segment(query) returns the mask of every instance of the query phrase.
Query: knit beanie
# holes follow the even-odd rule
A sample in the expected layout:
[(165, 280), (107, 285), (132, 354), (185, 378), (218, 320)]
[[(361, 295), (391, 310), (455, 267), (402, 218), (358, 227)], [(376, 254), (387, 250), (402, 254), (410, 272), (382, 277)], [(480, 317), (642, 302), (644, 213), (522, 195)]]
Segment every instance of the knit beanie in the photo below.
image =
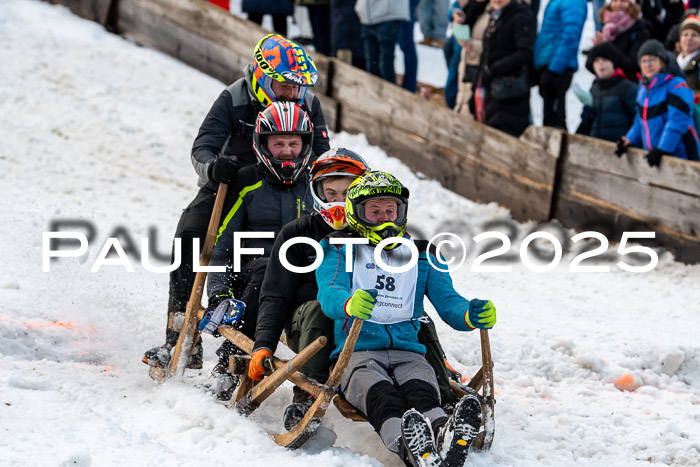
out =
[(655, 39), (649, 39), (643, 43), (638, 52), (637, 57), (639, 63), (641, 60), (642, 56), (647, 55), (656, 56), (660, 58), (665, 64), (669, 64), (669, 57), (666, 53), (664, 45), (659, 41)]
[(679, 34), (683, 32), (686, 29), (692, 29), (700, 34), (700, 18), (694, 15), (691, 15), (682, 22), (680, 29)]
[(601, 57), (611, 61), (613, 64), (614, 68), (618, 68), (620, 64), (622, 52), (611, 42), (604, 42), (589, 49), (588, 57), (586, 63), (586, 67), (591, 73), (595, 74), (593, 64), (597, 58)]

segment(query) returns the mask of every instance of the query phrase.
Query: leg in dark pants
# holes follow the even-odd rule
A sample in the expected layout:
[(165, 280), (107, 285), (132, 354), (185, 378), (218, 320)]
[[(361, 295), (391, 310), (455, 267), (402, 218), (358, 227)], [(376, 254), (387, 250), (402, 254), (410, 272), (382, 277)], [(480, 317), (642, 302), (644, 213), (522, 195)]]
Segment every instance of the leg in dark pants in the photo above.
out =
[[(187, 303), (190, 297), (196, 274), (193, 270), (193, 259), (198, 262), (206, 235), (214, 204), (216, 193), (205, 189), (200, 189), (199, 193), (186, 209), (184, 209), (178, 224), (175, 236), (180, 242), (179, 252), (181, 257), (180, 266), (170, 273), (170, 280), (167, 323), (165, 344), (146, 351), (142, 361), (150, 366), (161, 367), (166, 366), (170, 359), (170, 351), (176, 344), (184, 322)], [(188, 357), (187, 368), (202, 368), (202, 362), (201, 337)], [(200, 240), (200, 251), (193, 252), (193, 241), (196, 238)], [(175, 263), (176, 246), (174, 241), (173, 245), (171, 263)]]
[(272, 15), (273, 25), (274, 30), (281, 35), (287, 37), (287, 15)]
[(402, 86), (405, 89), (413, 93), (417, 92), (417, 56), (416, 45), (414, 41), (414, 25), (416, 18), (415, 11), (418, 4), (418, 0), (410, 0), (410, 21), (406, 22), (402, 22), (399, 40), (398, 43), (404, 55), (404, 76)]
[(348, 49), (352, 51), (352, 65), (362, 69), (366, 69), (365, 60), (365, 54), (363, 41), (361, 36), (362, 27), (354, 10), (355, 0), (331, 0), (331, 51), (333, 56), (337, 56), (338, 50), (344, 49)]
[[(284, 36), (288, 35), (287, 34), (287, 15), (282, 15), (272, 14), (273, 27), (274, 31)], [(248, 13), (248, 20), (260, 25), (262, 24), (264, 14), (260, 13)]]
[[(166, 341), (173, 344), (177, 339), (182, 323), (177, 323), (176, 313), (184, 313), (189, 299), (196, 274), (193, 270), (193, 249), (192, 240), (197, 237), (200, 241), (200, 250), (195, 256), (198, 258), (204, 243), (216, 196), (216, 193), (206, 189), (200, 189), (199, 193), (182, 214), (174, 237), (180, 239), (181, 263), (179, 267), (170, 273), (170, 281), (168, 311), (168, 328), (166, 334)], [(173, 245), (173, 261), (175, 253), (175, 245)]]
[(312, 28), (314, 39), (314, 46), (317, 51), (329, 57), (331, 53), (331, 32), (330, 28), (331, 22), (329, 5), (315, 5), (317, 6), (308, 5), (309, 18)]
[[(543, 99), (543, 126), (555, 127), (556, 128), (566, 129), (566, 113), (565, 109), (566, 93), (572, 81), (573, 73), (571, 70), (567, 69), (557, 78), (555, 87), (550, 83), (545, 84), (540, 80), (539, 92)], [(546, 75), (543, 72), (542, 76)]]
[(400, 21), (388, 21), (377, 25), (376, 33), (379, 49), (379, 64), (378, 62), (380, 76), (387, 81), (392, 83), (396, 83), (396, 78), (394, 66), (395, 48), (399, 38), (402, 22)]
[(362, 25), (362, 32), (361, 34), (364, 46), (365, 56), (365, 70), (370, 73), (376, 76), (380, 76), (379, 67), (379, 44), (375, 32), (376, 26), (372, 26)]
[(265, 257), (260, 257), (246, 263), (242, 271), (242, 275), (241, 279), (245, 285), (242, 293), (240, 299), (246, 303), (246, 309), (241, 330), (247, 336), (253, 340), (255, 337), (255, 331), (259, 306), (259, 300), (260, 290), (269, 258)]
[(328, 379), (329, 373), (330, 356), (333, 346), (329, 343), (333, 342), (333, 321), (322, 312), (320, 304), (314, 300), (304, 303), (293, 312), (290, 328), (287, 337), (287, 343), (291, 350), (297, 353), (305, 348), (319, 337), (323, 336), (327, 338), (328, 344), (312, 357), (301, 367), (300, 372), (322, 383)]

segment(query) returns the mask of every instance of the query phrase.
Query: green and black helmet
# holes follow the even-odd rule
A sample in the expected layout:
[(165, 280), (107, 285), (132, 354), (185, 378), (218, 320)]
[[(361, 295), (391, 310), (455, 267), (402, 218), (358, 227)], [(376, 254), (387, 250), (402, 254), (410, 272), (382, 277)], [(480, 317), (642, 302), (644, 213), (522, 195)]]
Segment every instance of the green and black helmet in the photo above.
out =
[[(358, 177), (349, 187), (347, 191), (345, 212), (347, 221), (350, 228), (360, 235), (369, 239), (371, 244), (376, 245), (386, 238), (400, 237), (406, 232), (409, 191), (396, 177), (385, 172), (373, 171)], [(372, 199), (391, 199), (397, 201), (397, 218), (393, 221), (388, 221), (377, 223), (370, 223), (365, 214), (365, 203)], [(400, 244), (395, 243), (385, 248), (392, 249)]]

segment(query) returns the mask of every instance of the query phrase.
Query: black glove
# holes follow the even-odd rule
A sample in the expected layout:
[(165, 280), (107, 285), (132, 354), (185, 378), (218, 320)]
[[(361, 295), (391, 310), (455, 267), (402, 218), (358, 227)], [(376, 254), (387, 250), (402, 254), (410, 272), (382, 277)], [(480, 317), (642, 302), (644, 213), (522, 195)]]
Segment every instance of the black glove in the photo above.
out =
[(668, 154), (657, 148), (652, 148), (645, 156), (650, 167), (659, 166), (661, 161), (662, 156)]
[(617, 147), (615, 153), (618, 158), (622, 156), (623, 154), (627, 152), (627, 146), (625, 145), (625, 141), (621, 138), (616, 141)]
[(552, 72), (549, 68), (545, 68), (540, 74), (539, 85), (540, 89), (545, 89), (550, 90), (550, 92), (559, 87), (559, 81), (562, 75)]
[(209, 178), (217, 183), (223, 183), (227, 184), (232, 182), (235, 178), (240, 165), (237, 156), (225, 156), (225, 155), (217, 158), (209, 167)]

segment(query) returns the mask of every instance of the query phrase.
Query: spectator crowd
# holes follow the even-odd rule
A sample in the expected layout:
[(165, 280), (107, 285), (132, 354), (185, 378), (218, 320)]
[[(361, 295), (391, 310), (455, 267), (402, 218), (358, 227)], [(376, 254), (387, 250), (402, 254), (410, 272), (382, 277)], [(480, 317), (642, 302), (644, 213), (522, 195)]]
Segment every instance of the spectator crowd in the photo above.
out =
[[(443, 48), (448, 71), (444, 92), (445, 104), (465, 118), (473, 119), (518, 137), (532, 121), (529, 90), (536, 85), (542, 100), (543, 125), (566, 130), (566, 95), (578, 66), (580, 43), (590, 4), (596, 30), (591, 46), (585, 44), (586, 68), (596, 76), (590, 90), (572, 89), (584, 106), (577, 133), (616, 142), (618, 157), (630, 146), (644, 148), (650, 165), (658, 165), (664, 154), (697, 161), (700, 153), (698, 134), (700, 123), (700, 18), (697, 14), (698, 0), (552, 0), (544, 2), (532, 0), (295, 0), (308, 9), (315, 50), (330, 56), (336, 56), (392, 83), (397, 82), (394, 64), (396, 45), (404, 54), (404, 75), (400, 84), (410, 92), (416, 93), (418, 61), (413, 33), (416, 19), (424, 38), (419, 44)], [(289, 0), (242, 0), (242, 9), (251, 20), (261, 23), (263, 14), (272, 14), (275, 31), (286, 35), (286, 18), (294, 13), (294, 4)]]

